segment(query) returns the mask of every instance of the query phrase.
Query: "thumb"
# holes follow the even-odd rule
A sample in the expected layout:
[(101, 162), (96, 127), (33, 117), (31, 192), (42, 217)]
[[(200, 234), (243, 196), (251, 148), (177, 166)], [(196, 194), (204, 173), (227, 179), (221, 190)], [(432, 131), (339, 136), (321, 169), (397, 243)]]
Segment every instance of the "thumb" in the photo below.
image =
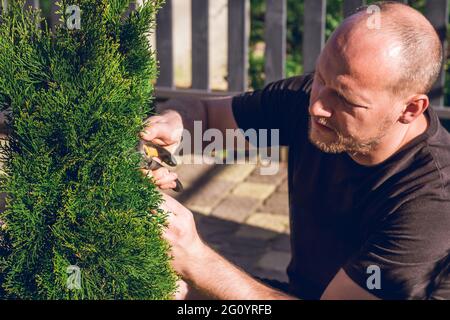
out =
[(156, 138), (160, 130), (159, 129), (157, 124), (154, 124), (150, 127), (146, 127), (140, 134), (141, 139), (145, 140), (146, 141), (151, 141)]

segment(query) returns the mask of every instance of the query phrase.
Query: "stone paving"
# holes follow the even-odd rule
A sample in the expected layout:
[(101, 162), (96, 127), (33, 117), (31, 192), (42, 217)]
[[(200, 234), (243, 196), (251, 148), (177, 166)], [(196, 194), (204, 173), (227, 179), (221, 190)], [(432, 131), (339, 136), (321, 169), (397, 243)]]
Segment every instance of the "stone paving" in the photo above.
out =
[(185, 190), (181, 193), (167, 192), (193, 211), (199, 232), (205, 241), (224, 256), (252, 275), (287, 282), (286, 269), (290, 259), (289, 218), (287, 183), (287, 165), (281, 162), (279, 172), (275, 175), (266, 176), (260, 175), (259, 166), (250, 164), (218, 165), (196, 164), (181, 164), (175, 170), (183, 184)]

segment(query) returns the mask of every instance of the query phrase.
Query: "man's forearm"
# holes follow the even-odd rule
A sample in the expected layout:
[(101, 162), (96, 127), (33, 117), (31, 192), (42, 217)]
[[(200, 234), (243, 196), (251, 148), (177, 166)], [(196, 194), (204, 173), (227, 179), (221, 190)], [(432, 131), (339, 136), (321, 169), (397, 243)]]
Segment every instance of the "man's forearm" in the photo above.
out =
[(259, 282), (240, 269), (229, 262), (207, 246), (199, 259), (198, 257), (195, 263), (191, 265), (186, 275), (187, 281), (192, 285), (211, 297), (218, 299), (225, 300), (231, 299), (236, 300), (289, 300), (294, 298), (279, 291), (273, 289)]

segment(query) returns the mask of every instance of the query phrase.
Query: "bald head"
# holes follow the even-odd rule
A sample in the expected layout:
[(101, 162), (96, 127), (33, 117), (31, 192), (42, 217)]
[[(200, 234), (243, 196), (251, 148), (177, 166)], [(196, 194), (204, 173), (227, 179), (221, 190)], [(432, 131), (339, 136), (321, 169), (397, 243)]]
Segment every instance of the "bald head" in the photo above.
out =
[[(428, 93), (436, 80), (441, 70), (443, 55), (441, 43), (437, 34), (430, 22), (418, 11), (406, 5), (396, 2), (379, 2), (372, 5), (377, 5), (376, 11), (367, 6), (361, 8), (354, 14), (346, 19), (342, 25), (335, 32), (330, 40), (332, 46), (339, 50), (341, 54), (354, 58), (358, 56), (362, 59), (366, 59), (367, 63), (377, 63), (382, 74), (383, 69), (390, 72), (388, 78), (393, 80), (389, 84), (395, 94)], [(374, 15), (380, 13), (378, 21)]]

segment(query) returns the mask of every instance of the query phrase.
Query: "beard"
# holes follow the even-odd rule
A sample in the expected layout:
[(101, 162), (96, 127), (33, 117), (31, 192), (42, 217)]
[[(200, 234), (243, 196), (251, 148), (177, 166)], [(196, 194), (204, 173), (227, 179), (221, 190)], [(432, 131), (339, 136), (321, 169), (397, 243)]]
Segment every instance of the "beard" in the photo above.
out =
[(312, 128), (312, 121), (314, 121), (312, 117), (310, 117), (309, 124), (309, 139), (313, 145), (314, 145), (320, 150), (326, 153), (331, 153), (336, 154), (346, 152), (352, 155), (360, 154), (364, 155), (370, 152), (380, 143), (381, 139), (385, 136), (387, 131), (394, 123), (389, 117), (385, 118), (377, 130), (377, 134), (372, 137), (364, 139), (360, 139), (351, 135), (343, 135), (340, 131), (329, 125), (329, 124), (325, 118), (317, 118), (317, 122), (329, 128), (334, 131), (335, 137), (325, 139), (319, 135), (315, 135)]

